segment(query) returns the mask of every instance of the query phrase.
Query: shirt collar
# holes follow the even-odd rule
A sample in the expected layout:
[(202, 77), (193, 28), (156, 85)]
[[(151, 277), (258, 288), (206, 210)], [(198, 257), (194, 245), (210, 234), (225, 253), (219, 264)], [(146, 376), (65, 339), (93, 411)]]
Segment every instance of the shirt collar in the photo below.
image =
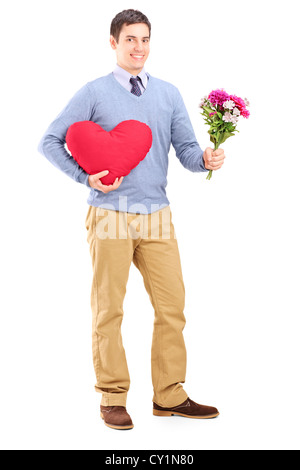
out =
[[(117, 64), (113, 72), (113, 73), (117, 79), (124, 84), (124, 86), (128, 85), (129, 81), (131, 77), (136, 77), (127, 71)], [(142, 70), (138, 75), (141, 80), (143, 87), (146, 88), (148, 79), (148, 75), (145, 70), (144, 66)]]

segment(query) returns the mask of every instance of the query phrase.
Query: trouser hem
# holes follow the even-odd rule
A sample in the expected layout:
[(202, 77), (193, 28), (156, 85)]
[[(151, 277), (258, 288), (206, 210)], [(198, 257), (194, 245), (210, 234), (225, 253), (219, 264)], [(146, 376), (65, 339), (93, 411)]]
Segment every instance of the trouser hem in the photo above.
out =
[(172, 408), (181, 404), (188, 399), (188, 395), (183, 389), (182, 392), (179, 394), (177, 393), (175, 398), (170, 397), (166, 400), (162, 401), (158, 399), (158, 398), (154, 396), (152, 401), (161, 407), (166, 408)]
[(96, 388), (97, 393), (102, 393), (101, 405), (104, 406), (122, 406), (126, 407), (127, 399), (127, 393), (103, 393)]

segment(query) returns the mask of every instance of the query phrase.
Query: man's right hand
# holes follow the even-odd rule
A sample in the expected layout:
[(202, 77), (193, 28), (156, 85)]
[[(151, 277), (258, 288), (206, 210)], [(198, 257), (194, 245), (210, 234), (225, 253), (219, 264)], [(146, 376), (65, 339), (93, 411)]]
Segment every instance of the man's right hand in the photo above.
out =
[(121, 184), (124, 178), (123, 176), (119, 179), (120, 178), (116, 178), (116, 179), (112, 185), (103, 185), (101, 182), (100, 178), (106, 176), (109, 172), (110, 171), (106, 170), (99, 173), (92, 175), (90, 175), (88, 179), (89, 183), (89, 185), (93, 188), (103, 192), (103, 193), (107, 193), (114, 190), (118, 189), (118, 188)]

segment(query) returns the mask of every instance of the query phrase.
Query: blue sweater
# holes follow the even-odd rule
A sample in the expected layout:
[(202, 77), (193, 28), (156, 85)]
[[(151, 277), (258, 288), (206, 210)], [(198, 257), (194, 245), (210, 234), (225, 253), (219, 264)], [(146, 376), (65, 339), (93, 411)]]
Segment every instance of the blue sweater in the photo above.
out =
[(152, 130), (153, 140), (152, 147), (144, 160), (125, 177), (119, 188), (106, 194), (92, 188), (86, 203), (96, 207), (135, 213), (148, 214), (163, 208), (170, 204), (166, 194), (168, 163), (168, 155), (171, 143), (175, 149), (176, 155), (184, 167), (193, 172), (209, 171), (204, 168), (203, 153), (196, 139), (192, 125), (179, 90), (172, 84), (154, 77), (148, 73), (148, 81), (146, 89), (141, 96), (136, 96), (124, 88), (116, 79), (113, 72), (85, 84), (72, 98), (48, 128), (39, 143), (38, 150), (54, 165), (74, 180), (90, 187), (88, 180), (88, 175), (69, 154), (65, 146), (65, 136), (70, 125), (78, 121), (90, 120), (98, 124), (107, 131), (112, 130), (121, 121), (133, 119), (146, 123)]

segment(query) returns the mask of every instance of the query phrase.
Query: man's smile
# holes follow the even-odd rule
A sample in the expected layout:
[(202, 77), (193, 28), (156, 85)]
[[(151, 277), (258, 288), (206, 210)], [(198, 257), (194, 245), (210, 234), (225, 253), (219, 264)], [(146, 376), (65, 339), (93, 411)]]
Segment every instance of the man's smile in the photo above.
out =
[(142, 60), (144, 57), (144, 55), (129, 54), (132, 56), (130, 57), (132, 57), (136, 60)]

